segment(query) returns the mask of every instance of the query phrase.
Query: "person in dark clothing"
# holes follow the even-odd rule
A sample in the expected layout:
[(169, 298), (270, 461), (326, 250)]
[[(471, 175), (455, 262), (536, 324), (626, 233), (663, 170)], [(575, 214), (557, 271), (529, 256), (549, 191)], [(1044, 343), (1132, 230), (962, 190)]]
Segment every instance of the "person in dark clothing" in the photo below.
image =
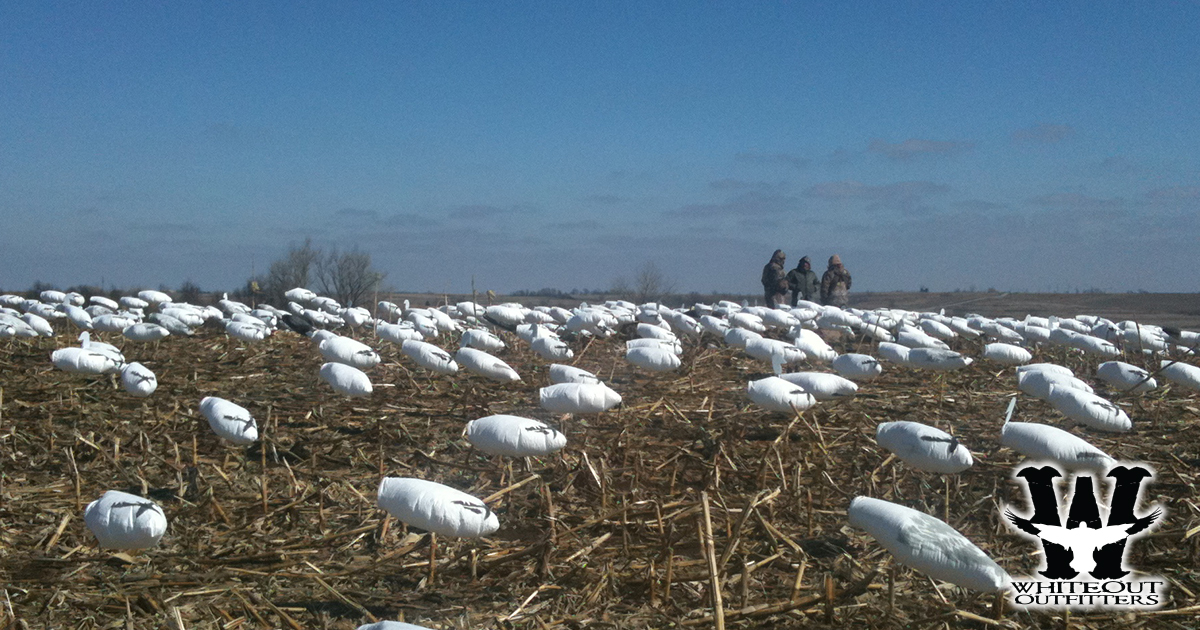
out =
[(801, 296), (804, 300), (812, 301), (814, 297), (819, 296), (820, 283), (816, 274), (812, 271), (810, 258), (806, 256), (801, 258), (796, 268), (787, 274), (789, 288), (792, 292), (791, 306), (796, 307)]
[(851, 287), (851, 275), (842, 264), (840, 257), (835, 254), (829, 260), (828, 268), (822, 277), (820, 290), (822, 304), (837, 306), (843, 308), (848, 305), (848, 292)]
[(786, 258), (783, 250), (775, 250), (769, 262), (764, 266), (761, 279), (764, 289), (765, 304), (770, 308), (783, 304), (788, 290), (788, 283), (784, 266)]

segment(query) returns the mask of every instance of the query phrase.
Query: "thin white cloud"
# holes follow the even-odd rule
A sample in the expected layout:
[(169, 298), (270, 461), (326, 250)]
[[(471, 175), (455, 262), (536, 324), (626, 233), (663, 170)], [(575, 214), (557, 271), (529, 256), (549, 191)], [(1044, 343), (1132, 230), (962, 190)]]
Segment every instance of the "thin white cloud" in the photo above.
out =
[(935, 140), (911, 138), (899, 143), (891, 143), (881, 139), (876, 139), (871, 142), (868, 148), (869, 152), (878, 154), (892, 161), (905, 162), (927, 157), (948, 156), (960, 154), (971, 150), (975, 147), (975, 143), (967, 141), (949, 140)]
[(1072, 126), (1064, 124), (1053, 124), (1043, 123), (1016, 130), (1011, 134), (1011, 138), (1014, 142), (1022, 144), (1056, 144), (1069, 140), (1077, 134)]

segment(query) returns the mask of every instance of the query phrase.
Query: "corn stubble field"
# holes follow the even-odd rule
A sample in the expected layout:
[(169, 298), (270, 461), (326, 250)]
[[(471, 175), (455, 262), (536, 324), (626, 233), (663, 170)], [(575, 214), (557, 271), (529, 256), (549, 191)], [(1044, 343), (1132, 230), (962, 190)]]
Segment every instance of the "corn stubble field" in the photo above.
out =
[[(821, 404), (797, 417), (764, 412), (746, 400), (746, 382), (769, 375), (768, 367), (713, 339), (687, 345), (681, 371), (641, 374), (623, 360), (625, 332), (614, 339), (574, 342), (575, 365), (595, 372), (624, 397), (624, 406), (598, 416), (556, 417), (538, 408), (537, 389), (547, 384), (546, 363), (513, 339), (501, 356), (524, 380), (502, 385), (462, 372), (449, 378), (419, 370), (389, 343), (365, 338), (385, 359), (369, 372), (377, 391), (367, 399), (338, 396), (316, 376), (323, 359), (310, 341), (287, 331), (247, 346), (207, 328), (194, 336), (138, 345), (100, 334), (158, 374), (159, 390), (147, 400), (130, 397), (109, 377), (84, 377), (52, 369), (49, 352), (74, 342), (73, 332), (49, 339), (6, 340), (0, 348), (0, 584), (0, 628), (352, 628), (376, 619), (401, 619), (437, 628), (567, 628), (714, 627), (710, 563), (715, 560), (727, 627), (935, 628), (940, 627), (1196, 627), (1200, 553), (1195, 478), (1200, 459), (1200, 397), (1172, 386), (1141, 396), (1114, 395), (1135, 420), (1132, 434), (1086, 433), (1089, 441), (1118, 458), (1152, 462), (1159, 474), (1145, 496), (1168, 510), (1162, 527), (1132, 547), (1130, 565), (1172, 582), (1168, 604), (1157, 613), (1032, 613), (995, 610), (995, 599), (930, 580), (897, 564), (875, 541), (846, 523), (849, 500), (860, 494), (890, 500), (944, 517), (1013, 575), (1030, 575), (1038, 566), (1037, 548), (1001, 523), (1004, 502), (1025, 508), (1023, 491), (1008, 478), (1019, 456), (996, 445), (1007, 402), (1017, 392), (1013, 371), (984, 360), (941, 376), (886, 365), (884, 374), (849, 400)], [(485, 498), (500, 517), (501, 530), (482, 541), (449, 540), (410, 530), (375, 506), (376, 488), (384, 475), (425, 477)], [(160, 546), (136, 556), (99, 550), (82, 522), (82, 507), (111, 488), (148, 496), (162, 505), (171, 525)], [(875, 426), (887, 420), (915, 420), (955, 432), (976, 456), (976, 466), (952, 479), (911, 470), (874, 444)], [(503, 462), (471, 450), (461, 435), (465, 422), (499, 412), (550, 420), (569, 437), (567, 449), (543, 460)], [(255, 414), (265, 440), (242, 449), (218, 441), (197, 409), (202, 396), (232, 399)], [(1064, 423), (1048, 404), (1021, 395), (1014, 420)], [(831, 342), (838, 351), (870, 350), (870, 344), (846, 337)], [(1096, 361), (1069, 354), (1066, 365), (1090, 375)], [(1035, 360), (1064, 361), (1060, 350), (1035, 352)], [(955, 348), (979, 357), (981, 344), (959, 341)], [(711, 552), (701, 542), (711, 526)]]

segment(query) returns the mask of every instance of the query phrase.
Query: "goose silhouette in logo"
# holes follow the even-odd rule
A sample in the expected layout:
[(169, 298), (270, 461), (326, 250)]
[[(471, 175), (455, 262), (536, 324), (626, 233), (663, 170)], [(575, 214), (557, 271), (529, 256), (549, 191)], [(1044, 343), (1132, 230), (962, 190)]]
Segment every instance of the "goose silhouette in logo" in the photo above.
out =
[(1130, 573), (1121, 566), (1128, 538), (1149, 529), (1162, 515), (1161, 508), (1137, 518), (1134, 513), (1142, 481), (1152, 475), (1146, 468), (1117, 466), (1106, 475), (1116, 480), (1106, 524), (1102, 525), (1091, 476), (1077, 476), (1065, 527), (1061, 524), (1058, 505), (1053, 488), (1053, 479), (1062, 475), (1053, 466), (1027, 466), (1016, 474), (1028, 484), (1034, 514), (1029, 517), (1018, 516), (1008, 508), (1004, 514), (1018, 529), (1041, 539), (1047, 569), (1038, 572), (1046, 578), (1069, 580), (1084, 572), (1097, 579), (1118, 579)]

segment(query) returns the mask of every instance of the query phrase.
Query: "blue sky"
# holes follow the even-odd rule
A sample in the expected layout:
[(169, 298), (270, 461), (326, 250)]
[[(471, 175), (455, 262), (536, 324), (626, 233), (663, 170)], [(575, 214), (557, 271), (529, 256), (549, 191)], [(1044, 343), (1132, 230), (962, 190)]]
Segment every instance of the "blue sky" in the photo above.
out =
[(24, 289), (36, 280), (138, 287), (194, 281), (208, 289), (233, 289), (306, 236), (324, 246), (365, 250), (396, 289), (461, 292), (478, 289), (603, 288), (651, 260), (683, 290), (757, 293), (760, 268), (776, 247), (787, 251), (790, 267), (807, 253), (818, 271), (838, 252), (861, 290), (967, 289), (1200, 291), (1200, 6), (1193, 3), (711, 3), (659, 2), (67, 3), (12, 1), (0, 7), (0, 289)]

